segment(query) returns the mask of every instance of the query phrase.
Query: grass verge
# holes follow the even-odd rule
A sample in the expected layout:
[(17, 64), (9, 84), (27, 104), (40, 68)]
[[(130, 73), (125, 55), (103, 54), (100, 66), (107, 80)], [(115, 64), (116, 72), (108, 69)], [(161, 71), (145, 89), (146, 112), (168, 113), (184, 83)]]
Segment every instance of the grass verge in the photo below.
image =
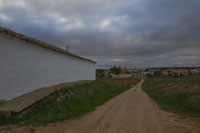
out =
[(93, 81), (89, 83), (85, 83), (85, 84), (73, 87), (66, 88), (62, 88), (38, 103), (34, 105), (29, 109), (24, 112), (24, 113), (6, 118), (1, 117), (0, 120), (0, 125), (17, 124), (43, 124), (50, 123), (67, 120), (73, 119), (82, 115), (85, 113), (95, 109), (98, 106), (102, 104), (108, 100), (131, 88), (130, 86), (118, 86), (111, 83), (98, 80), (99, 81)]
[(144, 83), (142, 87), (145, 92), (161, 106), (161, 108), (177, 113), (188, 116), (196, 117), (200, 117), (200, 76), (189, 76), (185, 77), (180, 77), (172, 78), (168, 77), (158, 78), (146, 78)]

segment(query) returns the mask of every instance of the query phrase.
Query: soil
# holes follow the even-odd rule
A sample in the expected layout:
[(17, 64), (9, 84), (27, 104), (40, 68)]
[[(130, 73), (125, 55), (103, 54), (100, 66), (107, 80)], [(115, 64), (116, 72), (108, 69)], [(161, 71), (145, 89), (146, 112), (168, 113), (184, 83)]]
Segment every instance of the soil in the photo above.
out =
[(46, 126), (35, 127), (29, 126), (25, 127), (21, 127), (13, 126), (11, 130), (7, 132), (25, 132), (29, 131), (34, 128), (36, 133), (200, 133), (200, 119), (188, 118), (182, 117), (176, 114), (172, 114), (172, 113), (161, 110), (158, 105), (147, 96), (141, 89), (142, 80), (141, 82), (131, 89), (114, 98), (110, 100), (104, 104), (96, 108), (96, 110), (92, 111), (77, 119), (70, 121), (63, 122), (55, 124), (51, 124)]

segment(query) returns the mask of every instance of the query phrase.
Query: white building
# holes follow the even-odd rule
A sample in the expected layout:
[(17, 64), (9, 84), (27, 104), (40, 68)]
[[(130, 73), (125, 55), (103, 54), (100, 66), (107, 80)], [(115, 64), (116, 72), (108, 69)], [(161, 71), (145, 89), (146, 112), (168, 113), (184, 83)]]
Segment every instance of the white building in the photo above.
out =
[(0, 28), (0, 99), (9, 100), (21, 95), (28, 93), (37, 89), (54, 85), (61, 83), (71, 82), (81, 80), (95, 80), (96, 69), (95, 67), (96, 63), (94, 61), (87, 59), (81, 57), (68, 52), (65, 50), (47, 43), (43, 42), (12, 31), (4, 28)]

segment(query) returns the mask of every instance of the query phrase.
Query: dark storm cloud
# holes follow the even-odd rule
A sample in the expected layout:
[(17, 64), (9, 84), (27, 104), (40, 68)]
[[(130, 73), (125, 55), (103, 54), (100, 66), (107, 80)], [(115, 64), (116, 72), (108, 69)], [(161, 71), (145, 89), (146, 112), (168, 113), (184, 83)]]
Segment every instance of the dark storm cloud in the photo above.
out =
[(64, 48), (67, 44), (70, 48), (70, 51), (80, 55), (97, 61), (99, 67), (108, 67), (114, 65), (133, 67), (150, 67), (179, 66), (200, 66), (200, 56), (200, 37), (199, 39), (200, 31), (200, 0), (125, 0), (86, 0), (82, 1), (74, 0), (59, 0), (55, 1), (45, 0), (0, 0), (0, 26), (6, 27), (44, 41), (49, 42)]

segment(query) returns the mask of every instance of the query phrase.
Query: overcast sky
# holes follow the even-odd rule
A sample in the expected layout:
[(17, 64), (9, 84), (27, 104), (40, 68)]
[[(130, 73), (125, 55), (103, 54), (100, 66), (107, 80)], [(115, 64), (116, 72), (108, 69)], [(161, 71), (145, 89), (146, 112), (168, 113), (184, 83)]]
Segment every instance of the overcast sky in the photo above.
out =
[(69, 46), (69, 51), (79, 55), (96, 61), (98, 68), (110, 67), (114, 65), (121, 66), (146, 68), (147, 67), (189, 66), (200, 66), (200, 0), (0, 0), (0, 27), (8, 28), (20, 33), (25, 34), (34, 38), (51, 43), (60, 47), (65, 48), (66, 45)]

